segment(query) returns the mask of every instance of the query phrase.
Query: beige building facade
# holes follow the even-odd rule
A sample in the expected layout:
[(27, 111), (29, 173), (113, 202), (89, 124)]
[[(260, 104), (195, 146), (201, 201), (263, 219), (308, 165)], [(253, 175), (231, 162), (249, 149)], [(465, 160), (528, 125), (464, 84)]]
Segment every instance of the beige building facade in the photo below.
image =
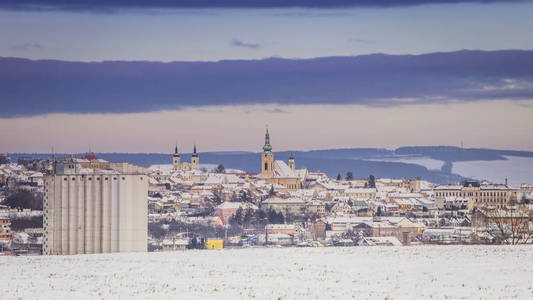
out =
[(443, 185), (435, 187), (434, 192), (436, 205), (439, 206), (439, 203), (443, 203), (447, 197), (467, 198), (470, 199), (468, 207), (470, 210), (474, 207), (487, 206), (492, 206), (501, 208), (507, 205), (511, 202), (517, 200), (517, 190), (509, 188), (506, 184), (477, 184), (474, 182), (466, 182), (461, 185)]

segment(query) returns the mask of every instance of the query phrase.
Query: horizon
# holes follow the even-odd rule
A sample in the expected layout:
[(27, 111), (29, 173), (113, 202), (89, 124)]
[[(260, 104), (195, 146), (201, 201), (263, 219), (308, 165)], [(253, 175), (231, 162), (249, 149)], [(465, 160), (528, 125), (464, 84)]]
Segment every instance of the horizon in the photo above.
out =
[[(394, 148), (370, 147), (357, 147), (335, 148), (312, 149), (306, 150), (290, 149), (277, 151), (273, 146), (273, 153), (279, 152), (286, 153), (288, 152), (305, 153), (316, 151), (349, 150), (384, 150), (393, 151), (404, 148), (437, 148), (441, 147), (446, 148), (452, 148), (466, 150), (481, 150), (502, 151), (533, 152), (528, 150), (506, 149), (471, 147), (465, 147), (449, 145), (407, 145)], [(171, 151), (165, 152), (107, 152), (88, 150), (77, 152), (5, 152), (5, 154), (10, 155), (26, 154), (41, 155), (81, 155), (89, 153), (100, 154), (146, 154), (169, 155), (174, 153), (173, 145)], [(234, 150), (223, 150), (197, 151), (198, 154), (207, 153), (240, 153), (259, 154), (263, 152), (262, 150), (257, 151), (236, 149)], [(184, 152), (180, 150), (179, 154), (189, 155), (194, 152)], [(399, 156), (409, 156), (413, 154), (393, 154)]]
[(533, 1), (456, 1), (426, 0), (415, 3), (408, 1), (324, 1), (320, 0), (259, 2), (234, 0), (221, 3), (214, 1), (103, 1), (24, 0), (15, 2), (0, 0), (0, 119), (2, 152), (46, 152), (53, 147), (67, 153), (93, 148), (105, 152), (167, 153), (168, 145), (177, 141), (185, 147), (197, 143), (202, 151), (259, 151), (265, 124), (271, 125), (274, 148), (281, 151), (347, 148), (395, 148), (414, 145), (462, 145), (466, 147), (533, 151), (533, 119), (533, 31)]

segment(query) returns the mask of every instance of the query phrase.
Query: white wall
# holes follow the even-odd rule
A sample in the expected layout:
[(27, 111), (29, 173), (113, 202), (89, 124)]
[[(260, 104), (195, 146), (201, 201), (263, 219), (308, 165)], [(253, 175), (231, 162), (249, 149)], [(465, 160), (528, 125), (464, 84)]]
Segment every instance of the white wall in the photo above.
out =
[(148, 181), (146, 175), (100, 174), (74, 175), (46, 175), (45, 180), (44, 244), (43, 249), (45, 254), (72, 254), (122, 252), (141, 252), (147, 250), (147, 199)]

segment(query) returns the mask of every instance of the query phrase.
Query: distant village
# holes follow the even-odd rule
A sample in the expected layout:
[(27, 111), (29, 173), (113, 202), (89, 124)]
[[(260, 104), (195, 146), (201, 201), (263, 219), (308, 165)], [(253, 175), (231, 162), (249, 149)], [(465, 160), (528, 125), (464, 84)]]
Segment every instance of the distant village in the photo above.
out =
[(298, 157), (291, 156), (287, 162), (276, 159), (267, 129), (257, 174), (226, 168), (222, 165), (209, 169), (203, 168), (195, 144), (190, 162), (182, 161), (177, 144), (166, 165), (155, 165), (144, 168), (125, 163), (110, 162), (100, 159), (90, 152), (82, 158), (67, 157), (48, 159), (21, 158), (12, 163), (7, 155), (0, 155), (0, 252), (5, 255), (72, 254), (119, 252), (174, 251), (185, 249), (218, 249), (232, 247), (292, 247), (403, 246), (430, 244), (527, 244), (533, 243), (533, 185), (523, 184), (518, 188), (511, 188), (505, 182), (494, 183), (471, 180), (445, 185), (434, 185), (418, 178), (393, 179), (389, 178), (355, 178), (349, 173), (332, 178), (321, 172), (298, 168)]

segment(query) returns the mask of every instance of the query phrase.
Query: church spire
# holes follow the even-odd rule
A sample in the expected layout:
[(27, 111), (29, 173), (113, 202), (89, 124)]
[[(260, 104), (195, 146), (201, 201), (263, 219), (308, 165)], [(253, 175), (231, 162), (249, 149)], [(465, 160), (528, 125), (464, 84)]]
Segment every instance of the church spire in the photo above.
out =
[(178, 147), (176, 143), (175, 150), (175, 151), (173, 155), (175, 157), (179, 157)]
[(265, 143), (263, 147), (263, 150), (266, 152), (271, 152), (272, 148), (272, 146), (270, 144), (270, 138), (268, 128), (267, 126), (266, 130), (265, 139)]
[(192, 156), (195, 157), (199, 156), (198, 155), (197, 151), (196, 144), (194, 144), (193, 152)]

